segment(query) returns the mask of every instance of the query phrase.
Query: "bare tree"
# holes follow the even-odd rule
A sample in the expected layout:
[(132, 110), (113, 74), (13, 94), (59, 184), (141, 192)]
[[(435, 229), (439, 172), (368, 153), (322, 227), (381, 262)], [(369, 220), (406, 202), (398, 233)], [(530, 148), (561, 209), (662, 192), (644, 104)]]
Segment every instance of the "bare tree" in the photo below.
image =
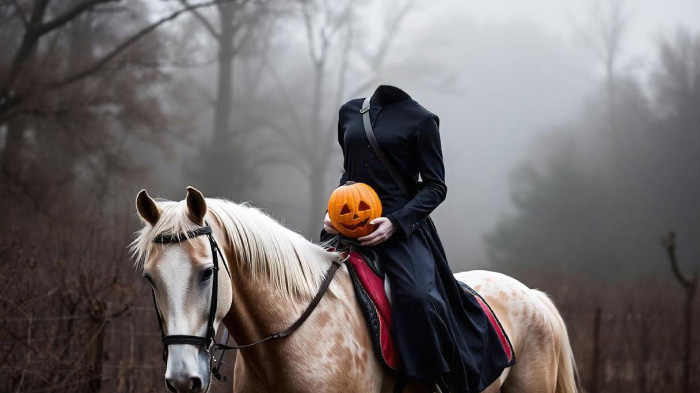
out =
[[(26, 127), (10, 123), (23, 102), (40, 100), (42, 96), (69, 87), (75, 83), (90, 77), (102, 70), (116, 58), (161, 26), (183, 14), (226, 1), (222, 0), (190, 5), (174, 11), (126, 36), (121, 42), (113, 44), (112, 48), (103, 50), (103, 54), (81, 69), (75, 70), (71, 69), (63, 75), (57, 75), (51, 80), (40, 79), (35, 71), (40, 44), (45, 43), (50, 46), (57, 32), (64, 30), (69, 24), (77, 20), (83, 15), (100, 10), (120, 0), (85, 0), (69, 2), (68, 6), (47, 0), (37, 0), (32, 3), (16, 1), (11, 3), (14, 9), (5, 10), (12, 19), (18, 19), (23, 27), (15, 53), (8, 64), (8, 69), (0, 74), (0, 126), (8, 127), (5, 147), (0, 154), (0, 167), (2, 171), (11, 175), (14, 171), (14, 165), (22, 159), (20, 155)], [(37, 82), (43, 83), (37, 87)]]
[(662, 243), (668, 254), (672, 271), (677, 281), (683, 288), (685, 292), (684, 319), (685, 326), (683, 351), (684, 355), (683, 382), (683, 393), (691, 393), (691, 379), (693, 360), (692, 349), (693, 345), (692, 340), (692, 330), (693, 304), (695, 293), (698, 287), (698, 276), (697, 271), (693, 272), (692, 277), (688, 277), (681, 272), (676, 256), (675, 233), (672, 231), (664, 238)]
[[(15, 239), (9, 243), (0, 240), (0, 282), (2, 289), (0, 293), (0, 315), (4, 319), (0, 331), (0, 340), (5, 344), (9, 339), (16, 345), (10, 346), (3, 345), (0, 360), (0, 371), (3, 376), (0, 387), (4, 391), (74, 391), (99, 392), (103, 382), (103, 361), (105, 357), (105, 329), (109, 322), (124, 315), (135, 301), (135, 283), (118, 268), (125, 255), (125, 249), (114, 245), (115, 238), (123, 238), (117, 225), (100, 230), (96, 227), (83, 232), (61, 233), (39, 237), (43, 242), (33, 246)], [(52, 233), (42, 229), (42, 234)]]
[[(204, 145), (199, 153), (200, 165), (196, 165), (190, 172), (215, 195), (227, 196), (234, 191), (239, 196), (253, 187), (255, 178), (252, 173), (255, 166), (253, 157), (246, 152), (250, 151), (246, 135), (251, 130), (240, 122), (236, 128), (232, 124), (235, 109), (234, 102), (235, 93), (234, 62), (245, 50), (254, 47), (254, 41), (267, 41), (272, 37), (268, 28), (271, 23), (271, 18), (275, 13), (271, 6), (271, 0), (239, 0), (228, 3), (216, 4), (216, 18), (194, 10), (193, 14), (216, 45), (217, 53), (217, 81), (215, 85), (216, 93), (213, 102), (213, 130), (210, 142)], [(190, 6), (188, 0), (179, 0), (183, 6)], [(223, 172), (214, 168), (226, 168)], [(245, 96), (245, 91), (240, 91), (241, 96)]]
[(623, 0), (613, 0), (602, 2), (597, 2), (591, 13), (593, 27), (590, 31), (584, 31), (580, 34), (585, 43), (598, 53), (602, 61), (605, 78), (608, 115), (611, 120), (615, 118), (615, 110), (617, 95), (616, 89), (617, 77), (625, 32), (629, 24), (631, 13)]
[[(274, 150), (274, 157), (268, 156), (272, 162), (283, 162), (299, 170), (306, 180), (309, 188), (309, 218), (307, 234), (314, 234), (318, 228), (319, 216), (325, 205), (325, 179), (337, 134), (331, 131), (337, 118), (329, 114), (335, 114), (344, 97), (359, 95), (375, 84), (391, 50), (391, 44), (396, 37), (402, 22), (414, 5), (414, 0), (403, 1), (387, 15), (383, 30), (373, 37), (372, 41), (377, 47), (370, 48), (355, 40), (364, 27), (357, 14), (357, 4), (353, 1), (336, 2), (303, 0), (297, 3), (303, 22), (307, 53), (311, 64), (310, 75), (311, 86), (308, 104), (300, 105), (292, 97), (290, 83), (280, 77), (276, 65), (269, 60), (266, 65), (281, 96), (284, 107), (289, 117), (273, 119), (256, 118), (266, 129), (272, 132), (281, 144)], [(350, 57), (358, 51), (370, 72), (363, 73), (359, 83), (354, 83), (350, 91), (347, 85), (347, 79), (355, 58)], [(288, 120), (285, 125), (279, 120)]]

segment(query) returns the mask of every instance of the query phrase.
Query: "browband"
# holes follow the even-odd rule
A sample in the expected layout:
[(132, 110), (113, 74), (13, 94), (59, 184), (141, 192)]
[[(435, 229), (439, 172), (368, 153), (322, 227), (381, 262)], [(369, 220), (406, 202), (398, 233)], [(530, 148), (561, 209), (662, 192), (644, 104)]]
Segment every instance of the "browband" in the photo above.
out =
[(177, 243), (183, 242), (195, 237), (211, 234), (212, 230), (210, 226), (206, 226), (202, 227), (191, 230), (184, 233), (170, 234), (160, 234), (156, 236), (153, 240), (153, 242), (162, 244)]

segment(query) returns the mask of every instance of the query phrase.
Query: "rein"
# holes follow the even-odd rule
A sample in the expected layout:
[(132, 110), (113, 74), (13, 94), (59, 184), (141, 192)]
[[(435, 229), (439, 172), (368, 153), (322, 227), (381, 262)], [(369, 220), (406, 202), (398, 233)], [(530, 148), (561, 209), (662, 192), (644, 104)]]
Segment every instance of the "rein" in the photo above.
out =
[[(156, 300), (155, 291), (152, 287), (152, 292), (155, 309), (163, 344), (163, 361), (167, 363), (169, 345), (185, 344), (200, 345), (210, 354), (212, 363), (218, 363), (211, 367), (212, 374), (220, 381), (225, 381), (226, 377), (220, 374), (219, 369), (223, 363), (222, 359), (226, 350), (237, 350), (252, 347), (265, 342), (287, 337), (293, 333), (308, 319), (327, 291), (337, 271), (345, 261), (345, 259), (333, 261), (318, 291), (308, 306), (295, 322), (285, 329), (276, 333), (267, 336), (260, 340), (251, 343), (239, 345), (228, 345), (216, 342), (215, 338), (216, 334), (214, 323), (218, 306), (218, 282), (219, 256), (230, 279), (232, 278), (222, 252), (213, 236), (211, 227), (205, 221), (205, 226), (187, 232), (170, 235), (159, 235), (154, 238), (154, 243), (166, 244), (181, 243), (196, 237), (207, 235), (210, 244), (213, 262), (213, 276), (212, 290), (206, 336), (178, 335), (166, 335), (163, 326), (163, 321)], [(212, 349), (222, 351), (218, 362), (211, 352)], [(226, 330), (224, 343), (228, 342), (228, 331)]]

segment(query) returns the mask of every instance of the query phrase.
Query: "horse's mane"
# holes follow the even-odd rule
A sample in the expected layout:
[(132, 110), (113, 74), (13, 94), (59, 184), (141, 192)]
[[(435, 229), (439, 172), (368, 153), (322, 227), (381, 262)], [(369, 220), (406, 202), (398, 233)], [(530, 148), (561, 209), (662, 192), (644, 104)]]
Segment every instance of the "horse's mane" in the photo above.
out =
[[(311, 243), (299, 234), (290, 230), (262, 211), (247, 204), (240, 204), (224, 200), (207, 198), (207, 215), (204, 219), (210, 222), (215, 221), (225, 232), (225, 244), (231, 247), (234, 257), (232, 262), (246, 263), (254, 276), (260, 274), (268, 278), (274, 286), (286, 296), (312, 297), (320, 285), (330, 264), (337, 256), (336, 252), (331, 252), (318, 245)], [(157, 200), (157, 205), (161, 211), (161, 215), (154, 227), (147, 223), (137, 234), (130, 246), (131, 252), (136, 261), (137, 268), (142, 268), (152, 249), (163, 245), (152, 242), (158, 234), (184, 233), (200, 227), (189, 219), (185, 201), (176, 202), (165, 200)], [(190, 245), (202, 244), (202, 242), (185, 242)], [(333, 284), (330, 290), (338, 294)]]

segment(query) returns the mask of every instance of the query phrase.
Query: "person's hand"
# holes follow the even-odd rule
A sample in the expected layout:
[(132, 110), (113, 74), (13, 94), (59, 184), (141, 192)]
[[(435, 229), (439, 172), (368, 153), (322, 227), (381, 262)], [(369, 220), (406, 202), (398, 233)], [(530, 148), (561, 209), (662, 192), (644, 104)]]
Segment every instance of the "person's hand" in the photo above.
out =
[(331, 221), (328, 213), (326, 213), (324, 220), (324, 224), (323, 226), (325, 231), (333, 235), (338, 234), (338, 232), (333, 225)]
[(397, 230), (392, 221), (385, 217), (379, 217), (369, 222), (368, 224), (377, 225), (376, 229), (370, 234), (359, 238), (356, 240), (360, 241), (362, 246), (372, 246), (383, 242), (389, 239), (394, 233)]

